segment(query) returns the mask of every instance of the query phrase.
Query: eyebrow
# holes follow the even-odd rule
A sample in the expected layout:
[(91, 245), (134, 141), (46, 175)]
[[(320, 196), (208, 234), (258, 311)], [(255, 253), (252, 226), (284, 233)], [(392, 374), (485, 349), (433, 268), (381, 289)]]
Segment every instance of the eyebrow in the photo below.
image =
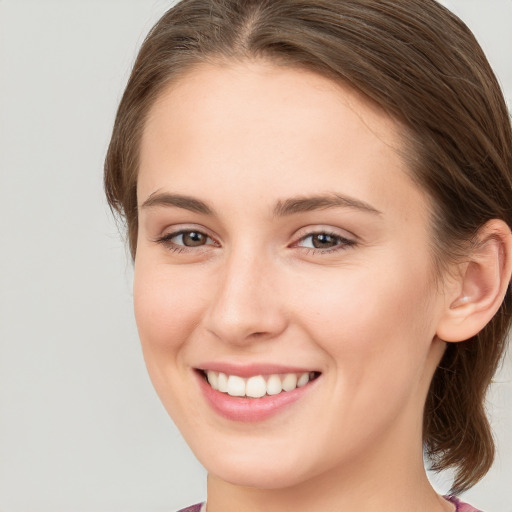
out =
[(208, 215), (213, 215), (213, 210), (204, 202), (189, 196), (177, 194), (166, 193), (157, 191), (151, 194), (141, 205), (141, 209), (149, 208), (159, 206), (176, 207), (188, 210), (197, 213)]
[(308, 197), (300, 197), (287, 199), (283, 201), (278, 201), (274, 209), (274, 215), (279, 217), (316, 210), (320, 210), (339, 207), (346, 208), (351, 208), (378, 215), (383, 213), (366, 202), (350, 197), (337, 194), (328, 194)]
[[(366, 202), (350, 197), (337, 194), (322, 195), (290, 198), (285, 200), (278, 200), (272, 212), (274, 217), (282, 217), (316, 210), (320, 210), (339, 207), (346, 208), (351, 208), (378, 215), (383, 213)], [(141, 209), (163, 206), (164, 207), (175, 207), (206, 215), (215, 215), (214, 210), (204, 202), (198, 199), (185, 195), (162, 192), (157, 191), (151, 194), (141, 205)]]

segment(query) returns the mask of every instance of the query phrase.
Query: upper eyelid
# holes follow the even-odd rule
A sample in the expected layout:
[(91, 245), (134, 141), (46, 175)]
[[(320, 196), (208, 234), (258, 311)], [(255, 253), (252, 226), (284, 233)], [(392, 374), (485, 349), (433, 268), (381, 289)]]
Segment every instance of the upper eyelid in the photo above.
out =
[[(326, 232), (317, 232), (315, 233), (311, 233), (297, 239), (297, 241), (293, 242), (292, 246), (298, 247), (310, 251), (312, 250), (322, 252), (331, 252), (344, 247), (350, 246), (354, 246), (358, 243), (356, 239), (349, 238), (338, 234)], [(335, 246), (328, 248), (319, 248), (303, 247), (299, 246), (298, 243), (318, 234), (325, 234), (333, 237), (338, 238), (338, 242)]]
[(303, 240), (313, 236), (318, 235), (324, 234), (336, 238), (343, 240), (352, 240), (352, 237), (345, 236), (341, 234), (324, 230), (326, 231), (320, 231), (310, 232), (298, 238), (297, 241)]
[(216, 244), (220, 243), (214, 237), (203, 230), (199, 229), (189, 228), (185, 228), (183, 229), (179, 229), (174, 231), (170, 231), (161, 235), (161, 236), (157, 237), (156, 241), (169, 241), (173, 238), (183, 234), (193, 232), (200, 233), (206, 237), (206, 238), (212, 240)]
[(178, 236), (177, 235), (189, 232), (197, 232), (202, 234), (208, 237), (213, 239), (217, 238), (216, 235), (213, 235), (210, 230), (202, 226), (196, 226), (192, 224), (183, 224), (185, 225), (176, 228), (172, 226), (168, 226), (160, 231), (163, 233), (157, 237), (159, 238), (168, 237)]
[[(357, 236), (349, 231), (339, 228), (320, 227), (316, 228), (309, 227), (305, 227), (295, 231), (294, 239), (295, 238), (301, 239), (316, 234), (327, 234), (344, 238), (352, 238), (357, 239)], [(163, 237), (176, 236), (183, 233), (190, 232), (199, 232), (213, 239), (217, 238), (216, 236), (211, 234), (208, 229), (201, 227), (196, 228), (195, 226), (185, 226), (184, 228), (172, 229), (161, 235)], [(343, 233), (338, 232), (338, 229), (342, 229)]]
[(359, 237), (350, 231), (341, 228), (331, 227), (326, 227), (319, 226), (317, 227), (308, 227), (302, 228), (296, 231), (296, 235), (293, 237), (297, 240), (301, 240), (309, 236), (317, 234), (326, 234), (344, 239), (350, 240), (355, 242), (359, 240)]

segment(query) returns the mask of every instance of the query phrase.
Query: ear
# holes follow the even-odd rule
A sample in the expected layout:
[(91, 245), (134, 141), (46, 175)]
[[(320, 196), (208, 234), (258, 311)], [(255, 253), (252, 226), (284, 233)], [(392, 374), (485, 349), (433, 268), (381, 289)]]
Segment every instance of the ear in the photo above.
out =
[(465, 341), (480, 332), (496, 313), (501, 305), (511, 281), (512, 265), (512, 233), (506, 223), (497, 219), (490, 220), (479, 230), (474, 247), (466, 260), (459, 267), (459, 275), (446, 292), (447, 301), (436, 332), (437, 336), (443, 341), (452, 342)]

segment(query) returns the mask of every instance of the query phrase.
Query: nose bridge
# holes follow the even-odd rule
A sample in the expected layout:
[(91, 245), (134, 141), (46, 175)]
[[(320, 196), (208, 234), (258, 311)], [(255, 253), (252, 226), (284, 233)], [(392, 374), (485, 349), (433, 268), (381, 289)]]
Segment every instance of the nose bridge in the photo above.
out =
[(234, 248), (226, 258), (215, 282), (216, 288), (207, 317), (207, 329), (225, 342), (234, 343), (245, 343), (253, 338), (274, 337), (284, 330), (286, 322), (282, 306), (279, 302), (279, 295), (275, 285), (276, 266), (268, 255), (263, 254), (252, 246)]

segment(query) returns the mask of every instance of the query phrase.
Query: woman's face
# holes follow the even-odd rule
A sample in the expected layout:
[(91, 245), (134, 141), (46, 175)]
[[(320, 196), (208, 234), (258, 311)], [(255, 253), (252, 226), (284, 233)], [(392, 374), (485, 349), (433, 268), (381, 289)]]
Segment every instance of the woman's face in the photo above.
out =
[(398, 152), (400, 145), (399, 125), (350, 90), (309, 72), (255, 62), (235, 65), (201, 65), (162, 94), (151, 110), (143, 136), (138, 184), (139, 222), (134, 291), (136, 318), (148, 371), (160, 398), (200, 461), (214, 477), (236, 484), (267, 488), (288, 487), (328, 472), (381, 471), (397, 459), (421, 457), (422, 412), (428, 385), (445, 346), (434, 335), (446, 301), (433, 280), (427, 198), (413, 183)]

